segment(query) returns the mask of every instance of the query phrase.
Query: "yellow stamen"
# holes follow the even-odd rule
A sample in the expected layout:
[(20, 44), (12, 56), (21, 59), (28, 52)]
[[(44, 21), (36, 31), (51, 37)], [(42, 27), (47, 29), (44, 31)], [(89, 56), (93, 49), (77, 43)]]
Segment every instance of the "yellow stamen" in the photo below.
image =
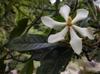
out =
[(69, 26), (72, 26), (72, 18), (70, 16), (68, 17), (67, 26), (71, 27)]

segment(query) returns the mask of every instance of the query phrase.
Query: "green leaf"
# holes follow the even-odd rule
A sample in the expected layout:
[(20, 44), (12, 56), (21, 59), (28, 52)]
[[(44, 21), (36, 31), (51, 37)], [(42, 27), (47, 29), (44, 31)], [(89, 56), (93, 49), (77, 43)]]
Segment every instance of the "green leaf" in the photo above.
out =
[(20, 36), (25, 30), (27, 26), (28, 20), (28, 18), (24, 18), (24, 19), (19, 20), (16, 27), (14, 28), (10, 35), (10, 39), (14, 38), (15, 37)]
[(60, 74), (60, 72), (64, 70), (66, 67), (66, 66), (69, 62), (72, 56), (73, 52), (71, 49), (67, 49), (66, 47), (57, 47), (56, 49), (49, 53), (48, 52), (48, 56), (47, 54), (45, 58), (41, 60), (41, 66), (37, 69), (37, 73), (35, 74)]
[(28, 60), (30, 61), (26, 62), (25, 66), (22, 68), (24, 69), (22, 69), (20, 74), (33, 74), (34, 67), (33, 64), (33, 60)]
[(11, 40), (6, 47), (10, 49), (15, 49), (13, 50), (24, 52), (28, 52), (32, 51), (32, 57), (34, 60), (38, 60), (39, 61), (43, 59), (47, 59), (51, 59), (51, 57), (53, 56), (49, 55), (52, 56), (49, 58), (49, 57), (46, 58), (46, 56), (50, 53), (51, 53), (51, 55), (56, 48), (58, 53), (60, 48), (61, 50), (66, 49), (67, 49), (66, 44), (57, 43), (53, 44), (47, 43), (46, 39), (47, 41), (47, 36), (32, 34), (30, 34), (25, 36), (19, 37), (17, 37)]
[(29, 34), (31, 35), (21, 36), (23, 37), (17, 37), (13, 39), (9, 42), (7, 46), (9, 49), (13, 49), (19, 51), (30, 51), (35, 50), (46, 49), (50, 47), (54, 46), (57, 44), (53, 44), (47, 43), (46, 39), (47, 41), (47, 37), (46, 36), (38, 35), (34, 34), (34, 35)]
[(4, 60), (1, 60), (0, 58), (0, 74), (4, 74), (6, 65), (4, 64)]

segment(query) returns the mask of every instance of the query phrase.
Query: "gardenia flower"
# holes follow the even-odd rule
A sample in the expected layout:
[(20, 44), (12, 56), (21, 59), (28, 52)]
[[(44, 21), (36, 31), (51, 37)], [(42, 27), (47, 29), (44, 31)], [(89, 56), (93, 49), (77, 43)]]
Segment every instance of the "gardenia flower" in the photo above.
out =
[(80, 70), (80, 66), (76, 63), (71, 61), (71, 63), (70, 61), (65, 70), (66, 71), (61, 72), (60, 74), (80, 74), (81, 68)]
[[(54, 4), (56, 1), (57, 0), (50, 0), (51, 4)], [(61, 1), (63, 0), (59, 0)]]
[(85, 66), (83, 67), (88, 71), (93, 72), (97, 73), (95, 72), (100, 72), (100, 62), (97, 62), (93, 60), (90, 62), (85, 62)]
[(94, 0), (93, 2), (95, 6), (97, 6), (100, 10), (100, 0)]
[(65, 5), (61, 7), (59, 11), (59, 12), (62, 16), (63, 18), (64, 16), (65, 22), (58, 22), (54, 20), (48, 16), (45, 16), (41, 18), (42, 21), (44, 25), (45, 25), (52, 29), (58, 30), (63, 29), (61, 31), (55, 34), (50, 35), (48, 38), (48, 42), (51, 43), (59, 42), (60, 41), (65, 40), (66, 35), (69, 30), (70, 34), (70, 38), (71, 36), (70, 44), (72, 48), (76, 54), (80, 54), (82, 51), (82, 40), (76, 33), (76, 31), (80, 33), (80, 35), (85, 36), (83, 37), (88, 37), (90, 39), (94, 39), (94, 37), (91, 32), (87, 29), (89, 28), (83, 28), (79, 27), (76, 25), (75, 24), (75, 23), (88, 17), (88, 13), (90, 13), (85, 9), (78, 9), (77, 12), (76, 16), (72, 21), (72, 19), (69, 15), (70, 11), (70, 7), (66, 5)]
[(65, 70), (66, 71), (64, 71), (59, 74), (87, 74), (93, 72), (91, 73), (96, 73), (100, 72), (100, 62), (97, 62), (93, 60), (92, 61), (88, 61), (86, 57), (82, 57), (81, 59), (77, 59), (70, 61)]
[(18, 72), (15, 68), (14, 70), (11, 70), (10, 74), (18, 74)]

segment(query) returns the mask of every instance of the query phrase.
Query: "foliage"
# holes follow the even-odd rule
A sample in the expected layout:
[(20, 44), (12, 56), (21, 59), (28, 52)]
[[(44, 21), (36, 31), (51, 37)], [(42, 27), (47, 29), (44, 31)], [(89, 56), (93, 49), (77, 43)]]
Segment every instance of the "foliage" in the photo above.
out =
[[(61, 71), (64, 71), (71, 59), (77, 59), (85, 55), (90, 62), (93, 59), (100, 60), (100, 54), (97, 53), (99, 53), (100, 45), (100, 14), (100, 10), (96, 8), (93, 4), (92, 0), (64, 0), (64, 1), (60, 3), (59, 0), (53, 5), (50, 4), (49, 0), (0, 0), (0, 74), (6, 74), (10, 72), (10, 71), (14, 69), (19, 69), (13, 64), (16, 60), (16, 65), (20, 64), (19, 63), (19, 62), (24, 63), (24, 67), (19, 71), (19, 74), (31, 74), (35, 71), (34, 67), (35, 63), (32, 62), (35, 60), (40, 62), (40, 66), (36, 69), (36, 74), (60, 74)], [(80, 8), (84, 8), (88, 9), (90, 13), (88, 18), (86, 19), (82, 22), (80, 20), (80, 26), (84, 27), (89, 26), (87, 27), (92, 27), (94, 32), (95, 38), (95, 39), (91, 41), (86, 38), (83, 39), (83, 51), (81, 55), (76, 55), (73, 51), (69, 44), (70, 43), (65, 42), (53, 43), (52, 44), (47, 42), (48, 36), (56, 31), (52, 30), (54, 29), (49, 29), (42, 24), (41, 20), (41, 16), (49, 15), (55, 19), (56, 20), (61, 21), (65, 20), (59, 15), (59, 9), (63, 4), (67, 4), (71, 7), (72, 13), (71, 11), (71, 16), (74, 17), (76, 9)], [(8, 63), (5, 63), (6, 60), (12, 60), (12, 65), (8, 65), (9, 66), (9, 70), (8, 68), (6, 72), (5, 70), (7, 66)], [(33, 33), (32, 31), (30, 35), (30, 30), (33, 30)]]

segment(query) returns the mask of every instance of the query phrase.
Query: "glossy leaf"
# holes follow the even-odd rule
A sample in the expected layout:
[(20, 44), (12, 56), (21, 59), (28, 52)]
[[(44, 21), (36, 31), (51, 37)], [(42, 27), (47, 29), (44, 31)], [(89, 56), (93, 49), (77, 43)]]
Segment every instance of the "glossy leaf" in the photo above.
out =
[(52, 51), (46, 55), (46, 56), (41, 62), (41, 66), (38, 68), (37, 73), (38, 74), (60, 74), (60, 72), (64, 70), (71, 58), (73, 51), (70, 49), (65, 48), (67, 47), (58, 47)]
[(57, 44), (51, 44), (46, 42), (47, 38), (46, 36), (38, 35), (25, 35), (27, 36), (17, 37), (15, 38), (10, 41), (7, 46), (9, 49), (13, 49), (19, 51), (30, 51), (34, 50), (47, 49), (47, 48), (55, 46)]
[(27, 26), (28, 20), (28, 18), (23, 18), (25, 19), (20, 19), (22, 20), (18, 21), (17, 25), (13, 30), (10, 35), (10, 39), (14, 38), (15, 37), (20, 36), (25, 30)]
[(25, 63), (25, 65), (21, 71), (21, 73), (19, 74), (33, 74), (34, 67), (33, 64), (33, 60), (29, 60), (29, 61)]

